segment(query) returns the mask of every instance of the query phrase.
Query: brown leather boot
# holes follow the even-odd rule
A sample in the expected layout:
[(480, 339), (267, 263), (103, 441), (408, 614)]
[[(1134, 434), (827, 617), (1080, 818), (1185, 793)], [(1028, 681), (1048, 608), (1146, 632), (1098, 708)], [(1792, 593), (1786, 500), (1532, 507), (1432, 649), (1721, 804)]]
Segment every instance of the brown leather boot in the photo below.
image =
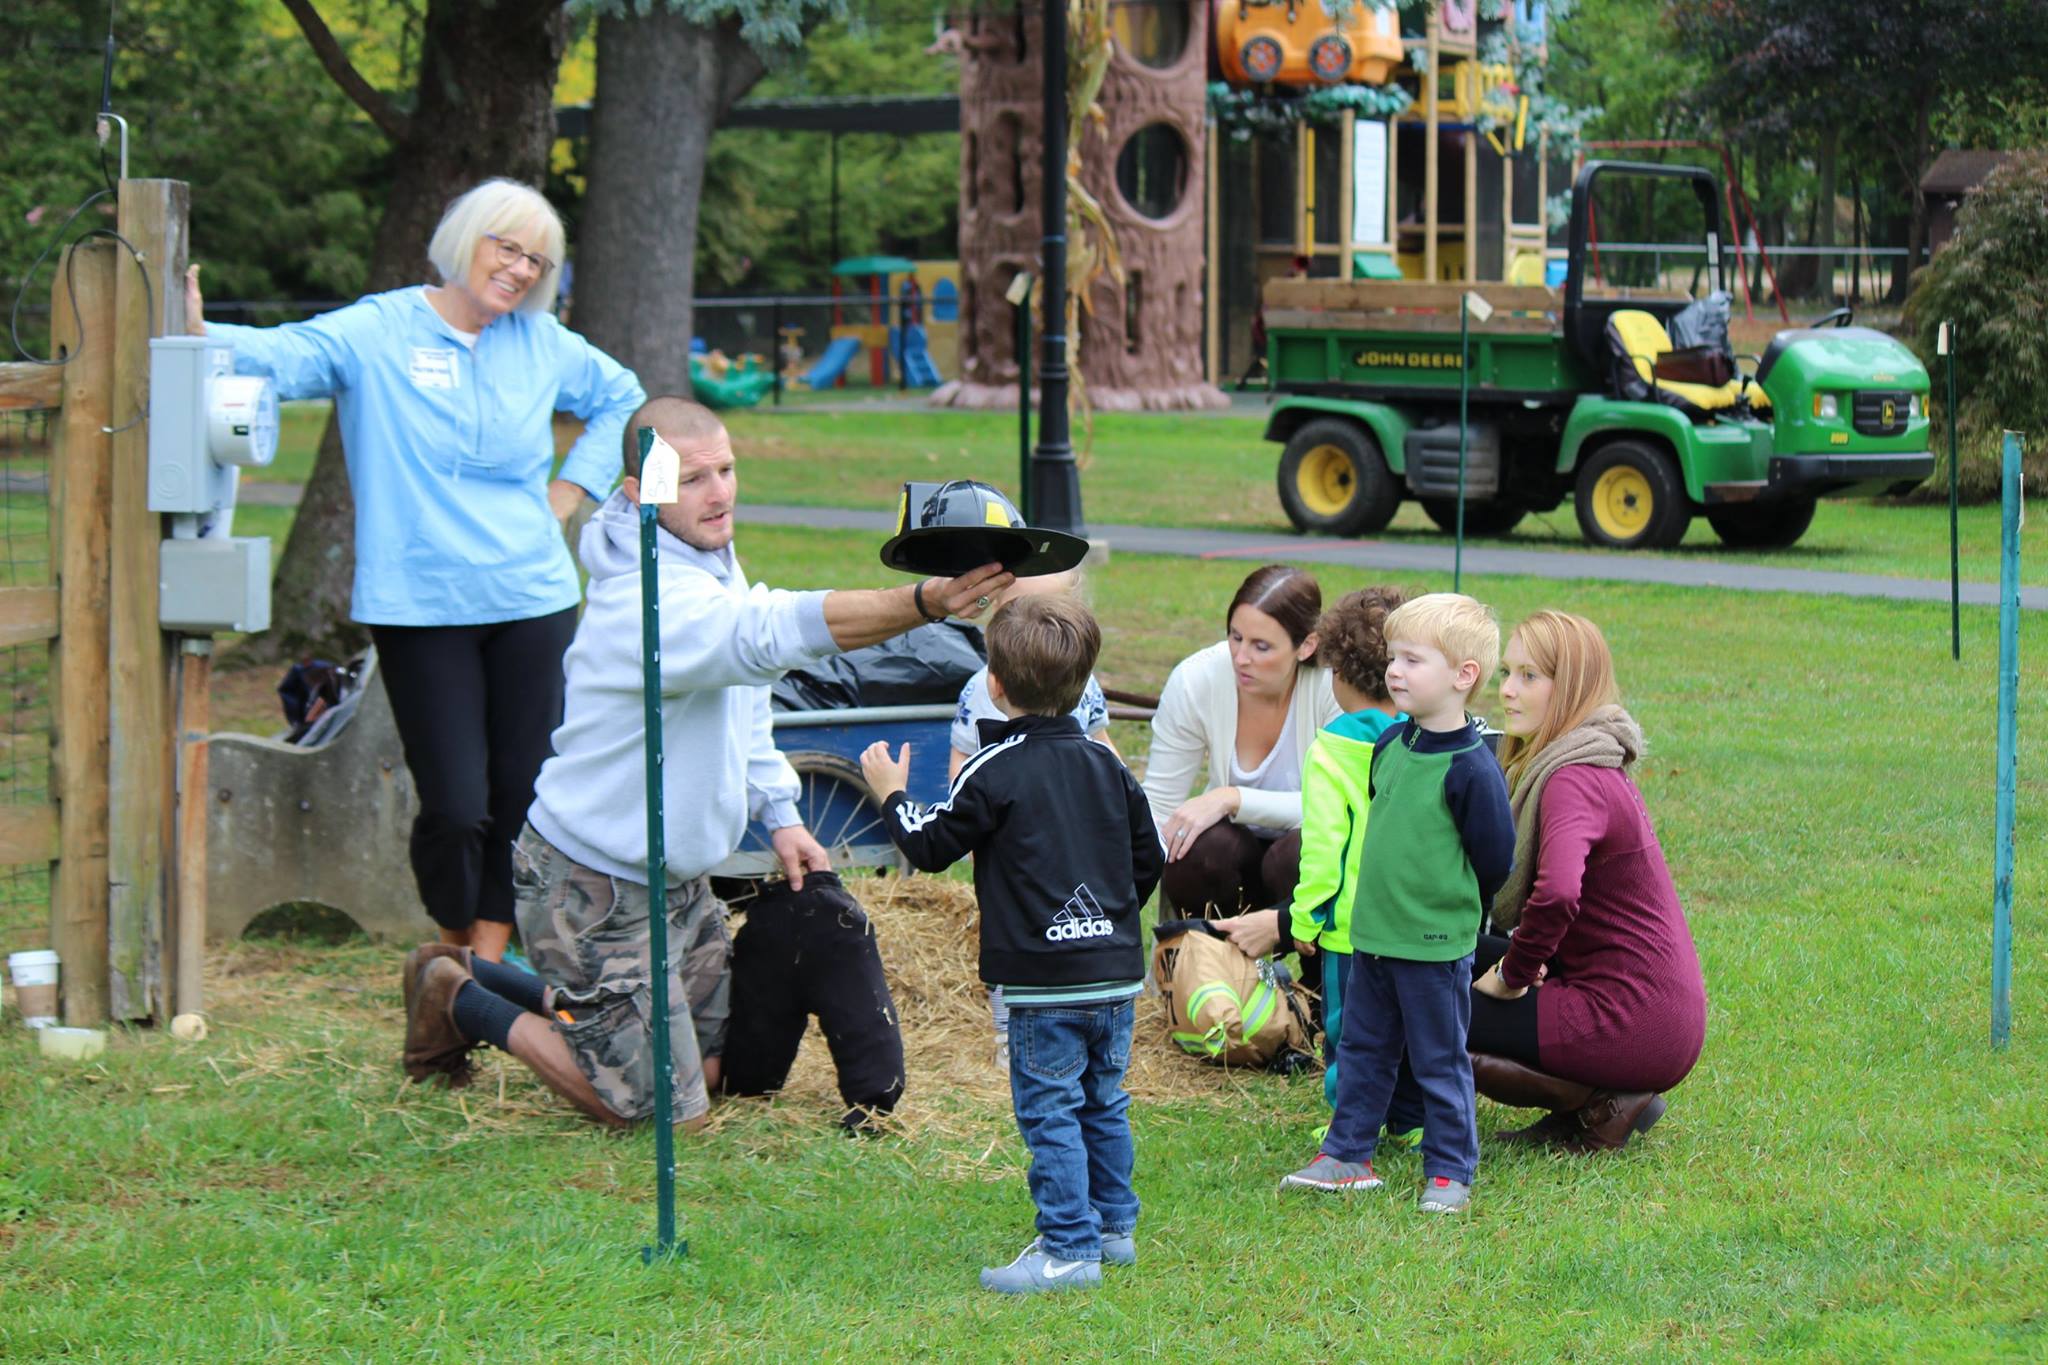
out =
[(445, 1077), (450, 1088), (460, 1088), (470, 1083), (471, 1072), (468, 1054), (477, 1045), (463, 1036), (453, 1021), (452, 1008), (457, 993), (473, 976), (463, 961), (451, 955), (422, 953), (408, 1015), (403, 1065), (407, 1075), (420, 1082), (438, 1074)]
[(1633, 1133), (1645, 1129), (1663, 1114), (1662, 1097), (1654, 1092), (1619, 1092), (1603, 1090), (1597, 1093), (1573, 1115), (1580, 1131), (1563, 1139), (1559, 1145), (1566, 1150), (1581, 1154), (1618, 1150), (1624, 1147)]
[(408, 954), (403, 964), (401, 974), (402, 995), (406, 1014), (410, 1016), (417, 987), (419, 974), (426, 961), (434, 957), (443, 956), (455, 959), (467, 970), (471, 970), (471, 950), (466, 946), (433, 942), (420, 945)]
[(1472, 1053), (1470, 1057), (1476, 1092), (1499, 1103), (1516, 1107), (1571, 1111), (1588, 1104), (1594, 1096), (1593, 1087), (1540, 1072), (1521, 1063), (1496, 1055)]

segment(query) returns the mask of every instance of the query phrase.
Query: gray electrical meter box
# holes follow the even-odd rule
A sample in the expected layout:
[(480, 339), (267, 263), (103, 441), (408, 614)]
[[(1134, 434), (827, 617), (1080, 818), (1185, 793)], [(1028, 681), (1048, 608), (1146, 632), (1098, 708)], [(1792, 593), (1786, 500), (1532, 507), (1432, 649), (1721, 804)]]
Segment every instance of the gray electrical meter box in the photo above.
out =
[(159, 597), (160, 628), (185, 634), (210, 634), (221, 631), (260, 632), (270, 627), (271, 544), (267, 537), (165, 540), (161, 546)]
[(151, 339), (148, 505), (152, 512), (206, 514), (234, 506), (237, 468), (267, 466), (275, 454), (278, 431), (278, 407), (275, 391), (266, 378), (234, 375), (232, 344), (203, 336), (166, 336)]

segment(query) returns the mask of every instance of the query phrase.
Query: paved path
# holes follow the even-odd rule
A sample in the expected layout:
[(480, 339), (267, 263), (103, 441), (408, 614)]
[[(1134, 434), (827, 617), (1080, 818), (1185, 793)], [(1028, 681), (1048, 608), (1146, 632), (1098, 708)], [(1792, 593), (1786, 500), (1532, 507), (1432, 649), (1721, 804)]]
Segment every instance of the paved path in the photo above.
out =
[[(1951, 590), (1947, 581), (1762, 566), (1731, 561), (1584, 552), (1471, 547), (1464, 554), (1465, 568), (1478, 575), (1504, 575), (1922, 601), (1947, 602)], [(1449, 544), (1330, 539), (1269, 533), (1094, 524), (1089, 533), (1108, 542), (1113, 551), (1215, 559), (1308, 561), (1382, 570), (1451, 572), (1455, 550)], [(759, 524), (892, 533), (895, 519), (887, 512), (834, 508), (741, 504), (740, 520)], [(1996, 606), (1996, 585), (1965, 582), (1960, 597), (1965, 605)], [(2022, 587), (2020, 604), (2027, 610), (2048, 610), (2048, 587)]]
[[(1947, 581), (1775, 567), (1720, 560), (1488, 547), (1468, 548), (1464, 565), (1476, 575), (1502, 575), (1936, 602), (1949, 600)], [(1211, 559), (1307, 561), (1381, 570), (1451, 572), (1454, 554), (1449, 544), (1333, 539), (1258, 532), (1095, 525), (1090, 534), (1107, 541), (1114, 551)], [(865, 531), (885, 536), (894, 530), (893, 515), (882, 511), (742, 503), (740, 520), (757, 524)], [(297, 485), (244, 481), (239, 500), (250, 505), (293, 506), (299, 498)], [(1964, 582), (1960, 597), (1965, 606), (1996, 606), (1998, 592), (1994, 584)], [(2048, 587), (2021, 588), (2021, 606), (2028, 610), (2048, 610)]]

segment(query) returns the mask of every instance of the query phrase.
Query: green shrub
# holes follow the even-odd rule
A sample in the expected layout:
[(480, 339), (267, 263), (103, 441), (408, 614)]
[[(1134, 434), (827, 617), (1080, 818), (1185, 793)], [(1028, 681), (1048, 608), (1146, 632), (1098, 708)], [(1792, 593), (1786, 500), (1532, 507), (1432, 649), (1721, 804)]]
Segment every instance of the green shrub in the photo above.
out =
[(1945, 360), (1936, 357), (1937, 326), (1944, 320), (1952, 322), (1956, 369), (1959, 483), (1966, 498), (1998, 497), (2001, 433), (2009, 428), (2026, 434), (2024, 463), (2029, 480), (2042, 488), (2048, 475), (2048, 150), (2017, 154), (2001, 165), (1959, 209), (1954, 236), (1919, 275), (1907, 303), (1906, 321), (1914, 346), (1932, 376), (1935, 416), (1930, 442), (1942, 467), (1922, 491), (1946, 493)]

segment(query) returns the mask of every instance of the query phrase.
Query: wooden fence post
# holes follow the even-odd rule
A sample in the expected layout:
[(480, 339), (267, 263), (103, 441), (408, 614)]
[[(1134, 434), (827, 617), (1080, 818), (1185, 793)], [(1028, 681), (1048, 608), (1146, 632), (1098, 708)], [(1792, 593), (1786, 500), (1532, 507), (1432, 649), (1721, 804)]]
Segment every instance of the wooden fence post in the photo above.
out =
[(124, 259), (115, 273), (116, 334), (113, 385), (113, 483), (111, 524), (109, 929), (111, 1014), (122, 1020), (165, 1014), (167, 877), (175, 804), (169, 657), (158, 616), (158, 569), (164, 521), (147, 507), (148, 457), (147, 402), (150, 335), (184, 332), (183, 276), (187, 261), (189, 186), (171, 180), (123, 180), (119, 187), (118, 230), (142, 257), (141, 266)]
[(48, 683), (52, 706), (52, 795), (59, 809), (57, 856), (51, 870), (51, 941), (62, 962), (63, 1018), (68, 1025), (98, 1025), (108, 1017), (109, 545), (113, 480), (108, 422), (114, 386), (116, 244), (100, 239), (75, 246), (57, 269), (52, 291), (53, 341), (70, 360), (63, 370), (58, 432), (49, 460), (49, 521), (58, 590), (59, 634), (52, 645)]

